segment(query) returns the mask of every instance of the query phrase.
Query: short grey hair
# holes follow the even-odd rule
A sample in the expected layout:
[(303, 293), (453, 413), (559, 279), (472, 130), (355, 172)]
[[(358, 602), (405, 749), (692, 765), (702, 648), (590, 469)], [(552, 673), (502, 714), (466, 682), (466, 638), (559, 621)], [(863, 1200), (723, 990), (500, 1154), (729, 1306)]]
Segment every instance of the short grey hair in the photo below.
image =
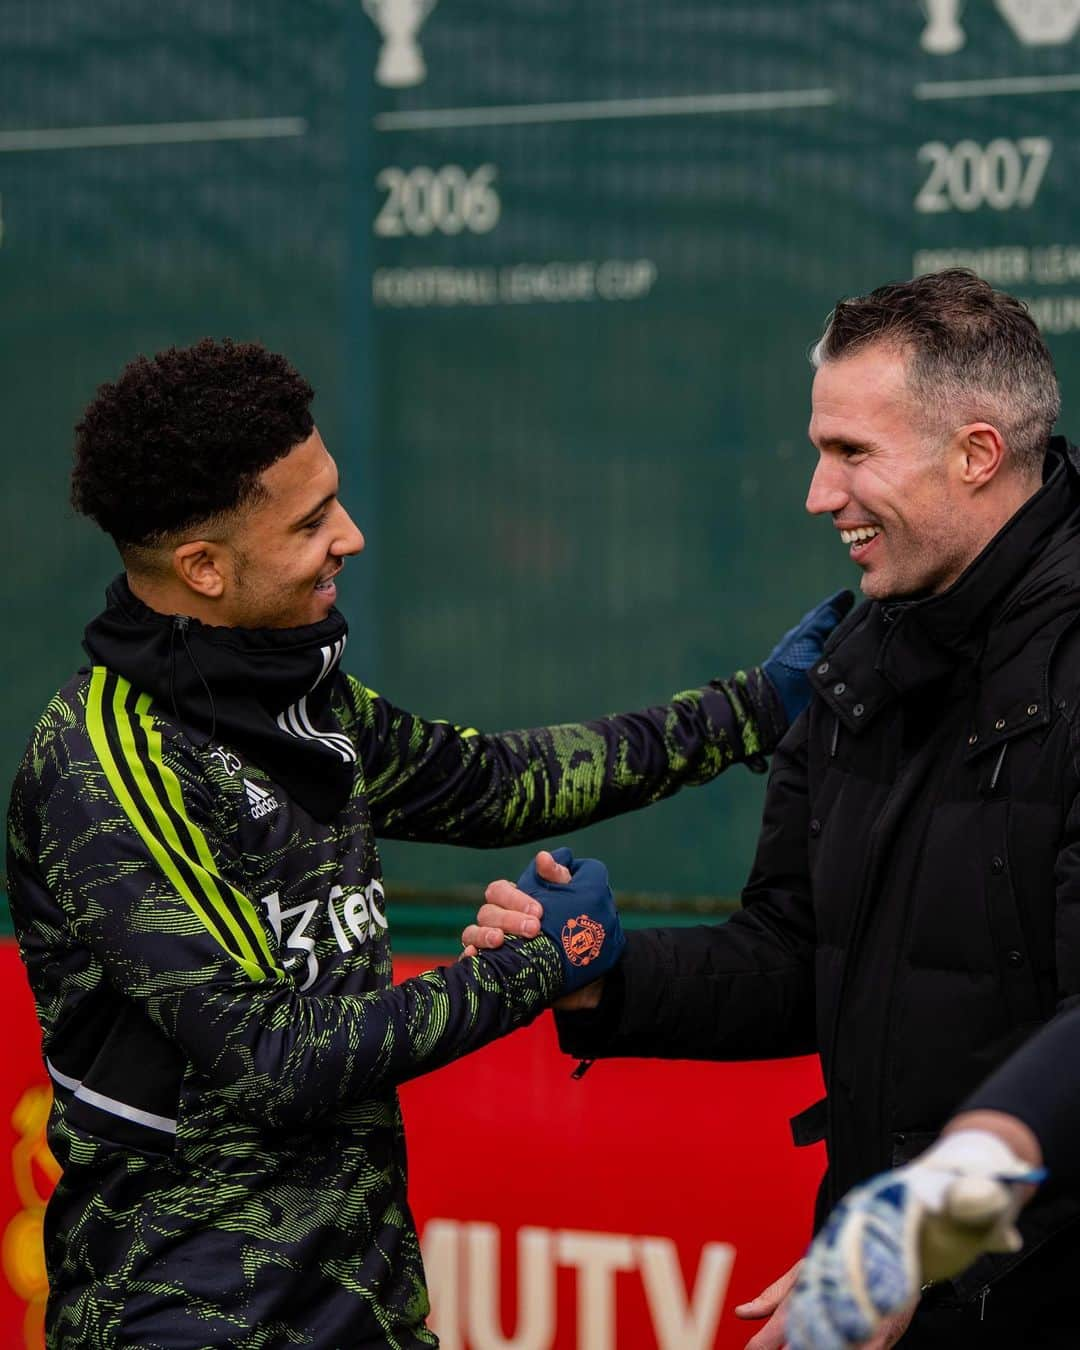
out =
[(815, 368), (880, 343), (907, 355), (907, 385), (916, 402), (926, 410), (927, 423), (986, 421), (999, 429), (1017, 471), (1028, 477), (1040, 473), (1050, 435), (1060, 413), (1060, 394), (1052, 357), (1024, 302), (993, 288), (967, 269), (949, 269), (903, 282), (890, 283), (862, 296), (840, 300), (830, 315), (821, 338), (810, 350), (810, 362)]

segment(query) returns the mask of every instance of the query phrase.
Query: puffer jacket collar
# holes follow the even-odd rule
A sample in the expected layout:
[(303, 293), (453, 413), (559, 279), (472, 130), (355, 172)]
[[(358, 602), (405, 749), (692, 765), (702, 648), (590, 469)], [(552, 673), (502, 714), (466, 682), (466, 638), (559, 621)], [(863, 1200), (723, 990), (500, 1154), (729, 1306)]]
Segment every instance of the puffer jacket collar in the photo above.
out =
[[(1043, 485), (1008, 521), (951, 587), (940, 595), (899, 603), (870, 602), (856, 609), (834, 633), (810, 679), (816, 691), (848, 731), (858, 735), (899, 698), (935, 684), (967, 666), (993, 671), (1024, 645), (1036, 644), (1023, 666), (1022, 689), (1018, 685), (1003, 698), (992, 694), (995, 706), (977, 711), (969, 748), (974, 755), (1016, 729), (1047, 721), (1049, 713), (1045, 684), (1050, 655), (1077, 602), (1075, 567), (1070, 561), (1080, 544), (1080, 454), (1062, 438), (1055, 437), (1049, 445)], [(1068, 598), (1060, 624), (1047, 624), (1047, 603)]]

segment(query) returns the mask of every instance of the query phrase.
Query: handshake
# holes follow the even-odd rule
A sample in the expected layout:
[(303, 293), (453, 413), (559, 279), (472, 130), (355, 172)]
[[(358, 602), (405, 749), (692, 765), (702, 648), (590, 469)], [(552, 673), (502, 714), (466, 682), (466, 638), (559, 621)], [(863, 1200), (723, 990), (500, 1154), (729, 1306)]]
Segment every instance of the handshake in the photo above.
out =
[(463, 955), (470, 956), (501, 945), (506, 935), (533, 938), (543, 934), (557, 948), (565, 977), (559, 1006), (581, 1008), (595, 1005), (599, 997), (599, 980), (614, 966), (624, 950), (625, 940), (605, 865), (594, 859), (575, 859), (569, 848), (560, 848), (551, 853), (541, 851), (515, 884), (502, 880), (491, 883), (485, 891), (485, 903), (477, 913), (477, 922), (462, 930)]

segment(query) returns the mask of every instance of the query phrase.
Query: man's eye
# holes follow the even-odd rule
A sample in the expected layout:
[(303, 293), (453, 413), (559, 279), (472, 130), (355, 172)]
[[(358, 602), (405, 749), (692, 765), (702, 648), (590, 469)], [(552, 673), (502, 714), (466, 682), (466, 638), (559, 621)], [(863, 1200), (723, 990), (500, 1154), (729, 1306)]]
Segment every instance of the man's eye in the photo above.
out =
[(324, 524), (328, 515), (324, 513), (313, 520), (307, 522), (301, 527), (306, 531), (314, 532)]

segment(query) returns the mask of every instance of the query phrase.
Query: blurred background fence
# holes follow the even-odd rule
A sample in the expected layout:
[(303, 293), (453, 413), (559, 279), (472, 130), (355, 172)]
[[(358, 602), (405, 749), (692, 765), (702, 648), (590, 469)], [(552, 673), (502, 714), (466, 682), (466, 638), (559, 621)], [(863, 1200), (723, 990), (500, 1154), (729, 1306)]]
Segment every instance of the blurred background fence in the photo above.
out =
[[(155, 7), (123, 0), (0, 3), (0, 349), (4, 418), (5, 680), (0, 715), (0, 776), (8, 783), (33, 718), (80, 660), (79, 637), (116, 565), (109, 546), (65, 504), (72, 425), (94, 389), (133, 355), (210, 334), (259, 339), (285, 352), (316, 384), (319, 427), (344, 469), (344, 496), (370, 543), (345, 574), (341, 603), (352, 624), (348, 668), (395, 701), (418, 712), (494, 728), (578, 718), (646, 703), (756, 660), (813, 600), (851, 578), (833, 531), (802, 513), (809, 471), (807, 349), (836, 297), (955, 261), (1030, 299), (1059, 360), (1068, 424), (1080, 359), (1080, 226), (1076, 225), (1079, 3), (756, 0), (752, 3), (622, 0), (181, 0)], [(736, 895), (753, 847), (762, 784), (742, 771), (642, 815), (597, 827), (573, 843), (606, 858), (639, 913), (720, 909)], [(481, 882), (518, 868), (523, 858), (390, 844), (384, 858), (405, 945), (448, 941)]]
[[(648, 703), (760, 658), (803, 609), (853, 576), (833, 530), (802, 511), (813, 456), (805, 440), (810, 374), (805, 355), (835, 299), (911, 273), (961, 263), (1029, 300), (1058, 360), (1069, 430), (1080, 369), (1080, 0), (437, 0), (0, 0), (0, 341), (4, 656), (0, 764), (4, 795), (33, 719), (81, 659), (79, 638), (116, 566), (110, 545), (66, 506), (72, 427), (95, 388), (134, 355), (213, 334), (260, 340), (285, 352), (316, 385), (318, 424), (344, 471), (344, 497), (370, 541), (340, 586), (352, 633), (346, 664), (367, 683), (411, 710), (493, 729), (577, 718)], [(677, 1253), (686, 1299), (666, 1276), (660, 1301), (623, 1265), (618, 1290), (563, 1270), (533, 1311), (550, 1325), (546, 1344), (583, 1350), (735, 1350), (747, 1337), (728, 1311), (787, 1266), (803, 1245), (821, 1151), (790, 1150), (784, 1119), (820, 1092), (816, 1065), (612, 1065), (573, 1085), (544, 1024), (407, 1089), (415, 1205), (446, 1348), (520, 1344), (490, 1330), (514, 1303), (514, 1234), (524, 1222), (550, 1258), (567, 1235), (582, 1250)], [(572, 843), (608, 859), (630, 924), (722, 914), (734, 903), (755, 842), (763, 781), (740, 771), (637, 816), (596, 827)], [(29, 1001), (11, 941), (0, 941), (0, 1001), (10, 1041), (0, 1085), (0, 1341), (39, 1350), (44, 1316), (43, 1207), (56, 1173), (43, 1133), (48, 1098)], [(499, 855), (391, 843), (384, 852), (399, 977), (451, 950), (485, 880), (519, 869), (526, 849)], [(452, 1147), (471, 1136), (541, 1139), (547, 1152), (477, 1188)], [(625, 1187), (645, 1156), (677, 1162), (692, 1186)], [(502, 1266), (461, 1256), (496, 1235)], [(593, 1186), (568, 1186), (586, 1157)], [(597, 1164), (592, 1138), (614, 1141)]]

